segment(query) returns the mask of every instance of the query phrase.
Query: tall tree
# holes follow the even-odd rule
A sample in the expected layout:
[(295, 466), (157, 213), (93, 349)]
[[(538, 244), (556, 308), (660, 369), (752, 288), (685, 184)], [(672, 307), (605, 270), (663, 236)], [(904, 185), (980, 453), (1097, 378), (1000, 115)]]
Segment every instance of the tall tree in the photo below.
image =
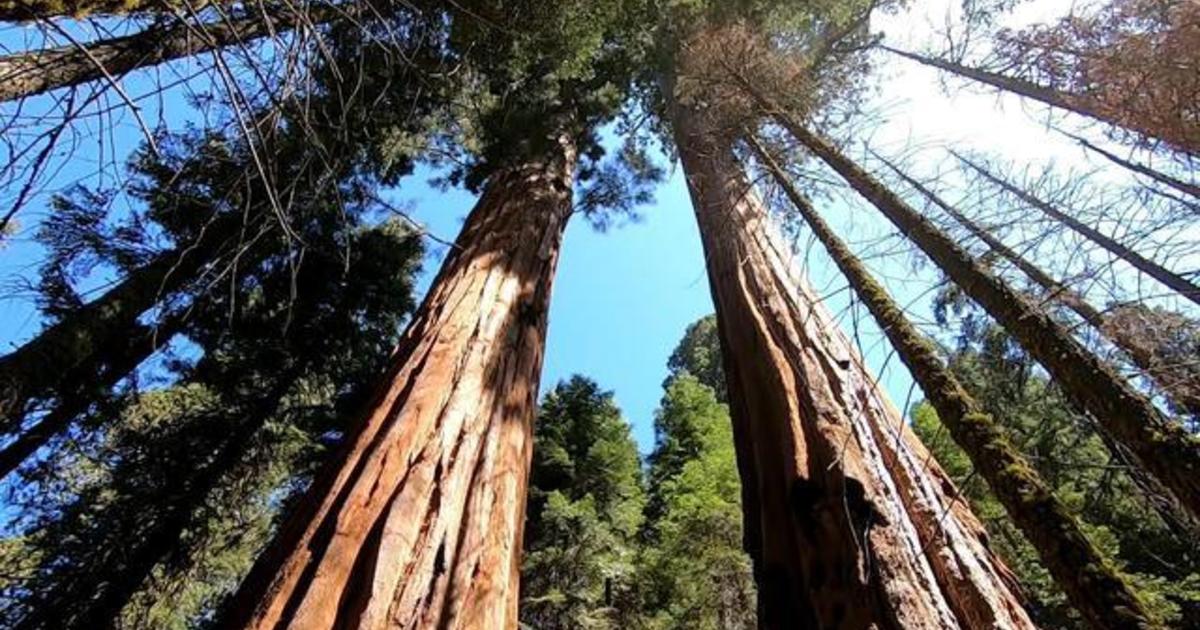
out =
[(1067, 212), (1000, 177), (984, 166), (964, 156), (954, 153), (955, 157), (990, 183), (1015, 196), (1023, 202), (1035, 208), (1093, 242), (1114, 256), (1200, 306), (1200, 286), (1150, 260), (1136, 251), (1072, 216)]
[[(239, 269), (253, 268), (281, 250), (295, 248), (298, 235), (346, 218), (352, 226), (360, 214), (378, 209), (374, 187), (406, 175), (430, 123), (431, 108), (442, 105), (438, 86), (417, 80), (419, 72), (435, 72), (446, 59), (429, 38), (442, 35), (418, 14), (396, 14), (392, 26), (404, 26), (411, 49), (405, 65), (397, 69), (382, 53), (385, 46), (350, 25), (333, 30), (325, 41), (326, 64), (314, 70), (310, 89), (259, 113), (254, 129), (192, 131), (160, 138), (156, 149), (146, 146), (131, 159), (126, 190), (134, 202), (131, 219), (109, 226), (105, 219), (115, 191), (74, 188), (54, 199), (54, 209), (38, 234), (53, 254), (43, 269), (42, 289), (51, 323), (34, 338), (0, 360), (0, 428), (17, 437), (24, 452), (32, 452), (52, 436), (49, 425), (22, 426), (38, 407), (54, 403), (57, 427), (70, 421), (63, 405), (86, 408), (106, 387), (96, 387), (100, 380), (120, 380), (147, 358), (159, 343), (138, 343), (127, 353), (121, 347), (146, 333), (139, 320), (152, 308), (162, 312), (161, 330), (184, 325), (187, 312), (221, 297), (212, 287), (226, 281), (237, 284)], [(124, 274), (115, 287), (84, 305), (71, 287), (79, 274), (107, 264)], [(344, 89), (351, 68), (363, 72), (386, 72), (397, 79), (384, 91), (369, 95)], [(381, 128), (410, 141), (385, 148), (366, 144)], [(394, 109), (368, 113), (367, 98), (373, 106), (391, 105)], [(148, 225), (160, 227), (161, 235), (151, 235)]]
[(520, 22), (522, 37), (472, 16), (450, 15), (451, 44), (467, 61), (470, 92), (485, 109), (474, 122), (482, 132), (468, 184), (483, 184), (481, 196), (396, 351), (384, 383), (345, 445), (239, 590), (227, 625), (253, 628), (371, 626), (514, 628), (517, 623), (521, 534), (536, 400), (551, 286), (563, 231), (571, 213), (578, 155), (595, 158), (601, 153), (594, 131), (624, 98), (621, 77), (633, 47), (621, 39), (625, 28), (639, 24), (636, 3), (558, 3), (549, 12), (543, 4), (496, 3), (497, 15), (538, 17)]
[[(171, 556), (188, 557), (184, 532), (203, 525), (202, 515), (213, 492), (223, 484), (254, 484), (262, 469), (246, 463), (271, 452), (271, 437), (263, 434), (269, 423), (289, 424), (301, 403), (317, 409), (369, 380), (388, 352), (401, 318), (411, 309), (412, 274), (421, 251), (413, 234), (392, 225), (365, 232), (339, 218), (325, 223), (326, 234), (311, 228), (302, 235), (309, 249), (302, 255), (280, 254), (246, 275), (244, 294), (197, 307), (188, 335), (206, 354), (185, 376), (181, 384), (158, 394), (161, 404), (141, 414), (136, 402), (111, 431), (102, 434), (100, 451), (93, 459), (107, 473), (102, 482), (88, 485), (62, 509), (37, 508), (48, 516), (33, 525), (42, 562), (11, 617), (22, 628), (74, 628), (115, 621), (157, 566)], [(319, 394), (296, 402), (298, 387), (318, 388)], [(315, 426), (313, 438), (337, 426)]]
[(1045, 271), (1006, 244), (988, 230), (972, 220), (927, 187), (884, 158), (880, 160), (902, 179), (983, 242), (994, 252), (1015, 266), (1039, 287), (1047, 299), (1064, 306), (1110, 339), (1140, 369), (1159, 386), (1175, 405), (1190, 414), (1200, 416), (1200, 367), (1185, 361), (1174, 360), (1166, 354), (1160, 353), (1159, 345), (1149, 341), (1137, 326), (1121, 325), (1121, 318), (1110, 318), (1089, 303), (1085, 297), (1052, 277)]
[(913, 326), (882, 286), (795, 187), (775, 159), (753, 136), (747, 138), (755, 153), (832, 258), (921, 387), (956, 443), (962, 448), (1039, 555), (1045, 565), (1089, 624), (1096, 628), (1148, 628), (1157, 625), (1126, 580), (1112, 569), (1107, 559), (1081, 529), (1079, 524), (1010, 440), (998, 423), (972, 398), (942, 362), (933, 343)]
[[(645, 540), (639, 571), (642, 604), (648, 627), (666, 629), (700, 628), (716, 630), (756, 628), (754, 583), (749, 559), (741, 548), (743, 533), (735, 450), (728, 408), (718, 401), (711, 388), (689, 372), (681, 372), (669, 380), (655, 420), (656, 446), (649, 459), (649, 494)], [(716, 321), (710, 315), (691, 325), (677, 348), (694, 357), (709, 352), (719, 360), (720, 348), (716, 335), (696, 335)]]
[[(759, 625), (765, 627), (840, 625), (860, 627), (893, 622), (909, 627), (952, 627), (977, 624), (1030, 627), (1006, 570), (981, 543), (981, 526), (969, 514), (956, 510), (942, 471), (922, 465), (919, 445), (875, 387), (856, 351), (802, 281), (790, 272), (788, 256), (732, 151), (738, 129), (723, 121), (712, 94), (691, 96), (680, 88), (703, 83), (717, 50), (729, 51), (739, 41), (714, 28), (693, 33), (680, 49), (669, 112), (699, 223), (720, 330), (741, 476), (747, 538), (759, 587)], [(965, 576), (958, 568), (973, 567)]]
[(792, 136), (842, 176), (857, 191), (866, 198), (938, 265), (948, 276), (1009, 330), (1040, 363), (1047, 368), (1079, 408), (1092, 413), (1111, 436), (1136, 455), (1142, 466), (1170, 489), (1183, 507), (1194, 514), (1200, 514), (1200, 477), (1193, 473), (1200, 469), (1200, 442), (1177, 423), (1167, 420), (1148, 400), (1078, 342), (1065, 329), (1025, 297), (983, 268), (978, 261), (889, 189), (790, 114), (764, 98), (763, 104)]
[(721, 356), (717, 323), (715, 315), (708, 315), (689, 325), (684, 335), (669, 358), (668, 363), (672, 378), (677, 378), (685, 374), (689, 374), (708, 387), (712, 389), (719, 401), (727, 403), (727, 397), (723, 364)]
[(568, 381), (561, 382), (543, 399), (535, 429), (533, 459), (526, 516), (520, 616), (526, 626), (540, 628), (622, 628), (636, 615), (635, 581), (636, 538), (641, 522), (645, 496), (641, 483), (640, 459), (627, 422), (620, 415), (609, 392), (602, 391), (594, 381), (576, 375)]
[[(946, 299), (947, 291), (935, 302), (937, 321), (948, 330), (952, 324), (961, 333), (948, 362), (956, 377), (996, 420), (1006, 427), (1014, 445), (1022, 451), (1088, 533), (1136, 586), (1145, 603), (1170, 627), (1191, 627), (1195, 624), (1200, 594), (1193, 534), (1179, 533), (1154, 513), (1150, 499), (1135, 478), (1136, 469), (1111, 454), (1091, 419), (1074, 412), (1058, 387), (1046, 379), (1026, 352), (979, 310), (956, 298)], [(956, 446), (931, 406), (924, 402), (913, 408), (913, 427), (956, 481), (989, 530), (993, 547), (1015, 569), (1028, 596), (1031, 612), (1041, 628), (1093, 628), (1074, 612), (1036, 554)], [(962, 321), (952, 321), (951, 311)]]

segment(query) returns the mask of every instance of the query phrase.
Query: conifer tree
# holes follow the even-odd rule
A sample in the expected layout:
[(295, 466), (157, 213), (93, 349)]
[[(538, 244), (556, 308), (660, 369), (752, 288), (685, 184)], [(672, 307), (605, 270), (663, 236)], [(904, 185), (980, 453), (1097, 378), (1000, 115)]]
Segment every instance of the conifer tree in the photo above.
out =
[(637, 534), (641, 523), (645, 496), (642, 486), (640, 460), (628, 426), (612, 400), (612, 393), (601, 391), (596, 383), (579, 375), (560, 383), (543, 398), (535, 428), (533, 456), (525, 525), (520, 614), (523, 624), (538, 628), (624, 628), (637, 617), (635, 570)]

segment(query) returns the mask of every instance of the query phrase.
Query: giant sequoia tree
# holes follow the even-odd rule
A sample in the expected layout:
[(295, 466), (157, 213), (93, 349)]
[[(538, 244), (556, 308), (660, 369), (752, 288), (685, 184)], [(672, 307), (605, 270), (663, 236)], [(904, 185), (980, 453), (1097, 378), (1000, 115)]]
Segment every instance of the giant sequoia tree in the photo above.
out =
[[(465, 179), (482, 187), (480, 198), (398, 347), (384, 383), (343, 448), (239, 590), (229, 624), (246, 627), (324, 627), (393, 625), (417, 627), (513, 627), (517, 620), (520, 547), (532, 431), (551, 286), (564, 227), (571, 213), (579, 157), (599, 157), (594, 131), (620, 101), (620, 69), (632, 47), (620, 45), (624, 26), (635, 24), (634, 5), (565, 2), (538, 20), (547, 30), (516, 39), (469, 15), (450, 15), (450, 44), (460, 46), (478, 78), (469, 86), (486, 109), (474, 123), (480, 134), (474, 167)], [(506, 3), (498, 7), (519, 15), (524, 8)], [(564, 25), (572, 39), (560, 39)]]
[[(747, 549), (754, 559), (759, 591), (759, 622), (762, 627), (898, 624), (908, 627), (950, 627), (984, 625), (1031, 627), (1007, 570), (983, 544), (981, 526), (969, 513), (955, 509), (951, 487), (943, 472), (920, 457), (923, 449), (874, 386), (861, 358), (802, 279), (792, 273), (788, 254), (734, 155), (734, 142), (745, 120), (737, 93), (714, 91), (714, 77), (740, 44), (757, 41), (759, 33), (729, 26), (718, 9), (701, 16), (701, 26), (676, 34), (664, 91), (675, 140), (687, 177), (705, 249), (721, 339), (743, 491)], [(824, 25), (828, 37), (856, 31), (857, 15)], [(769, 22), (770, 8), (759, 7), (757, 27)], [(824, 46), (817, 44), (817, 57), (824, 57)]]

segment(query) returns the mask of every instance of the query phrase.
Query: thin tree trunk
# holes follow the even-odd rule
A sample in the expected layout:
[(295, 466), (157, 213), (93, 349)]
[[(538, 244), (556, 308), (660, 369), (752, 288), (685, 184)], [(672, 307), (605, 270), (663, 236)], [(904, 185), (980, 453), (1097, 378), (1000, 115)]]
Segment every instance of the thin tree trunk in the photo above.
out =
[(74, 391), (63, 393), (47, 414), (34, 425), (21, 431), (17, 438), (0, 450), (0, 479), (6, 476), (53, 438), (64, 431), (83, 413), (158, 349), (166, 345), (182, 326), (183, 318), (175, 314), (156, 327), (139, 325), (128, 339), (120, 338), (120, 348), (103, 350), (94, 354), (88, 362), (75, 371), (75, 375), (67, 379), (79, 387)]
[(1114, 163), (1136, 173), (1168, 186), (1200, 200), (1200, 185), (1188, 183), (1149, 167), (1120, 157), (1082, 138), (1069, 134), (1065, 134), (1087, 149), (1099, 154)]
[(521, 534), (537, 394), (551, 284), (565, 225), (571, 211), (574, 147), (564, 137), (556, 154), (494, 174), (395, 354), (387, 382), (334, 466), (314, 484), (306, 499), (247, 578), (232, 603), (227, 628), (516, 628)]
[(92, 15), (129, 15), (143, 13), (164, 13), (186, 9), (199, 10), (212, 3), (206, 0), (197, 0), (193, 3), (182, 0), (0, 0), (0, 21), (12, 22), (64, 18), (80, 18)]
[(730, 138), (693, 110), (675, 104), (672, 114), (677, 147), (687, 176), (705, 251), (725, 364), (743, 494), (747, 548), (753, 558), (759, 590), (759, 622), (761, 628), (1032, 628), (1007, 570), (986, 547), (982, 526), (962, 505), (954, 486), (924, 451), (893, 406), (885, 401), (854, 349), (803, 280), (795, 274), (761, 203), (752, 191), (732, 151)]
[(759, 94), (759, 98), (793, 136), (841, 175), (923, 251), (968, 294), (1014, 336), (1030, 354), (1046, 368), (1077, 407), (1095, 416), (1115, 440), (1127, 446), (1145, 469), (1158, 478), (1194, 516), (1200, 514), (1200, 443), (1177, 423), (1170, 422), (1148, 401), (1028, 299), (988, 272), (962, 248), (874, 178), (790, 116), (775, 108)]
[(1141, 629), (1155, 626), (1131, 587), (1118, 575), (1022, 454), (1015, 448), (993, 418), (984, 412), (943, 364), (933, 343), (915, 328), (885, 290), (793, 185), (781, 168), (752, 135), (746, 140), (816, 236), (876, 321), (935, 409), (945, 426), (1038, 553), (1045, 566), (1089, 625), (1098, 629)]
[(1133, 121), (1123, 120), (1098, 105), (1085, 95), (1063, 92), (1019, 78), (1004, 75), (886, 46), (880, 45), (881, 49), (925, 65), (1038, 101), (1053, 107), (1085, 116), (1162, 141), (1181, 151), (1193, 155), (1200, 155), (1200, 146), (1184, 141), (1180, 145), (1180, 138), (1169, 138), (1159, 129)]
[(171, 495), (162, 497), (161, 511), (153, 518), (153, 527), (140, 531), (137, 538), (124, 541), (118, 563), (95, 572), (82, 572), (83, 579), (71, 579), (64, 588), (42, 595), (33, 611), (15, 626), (16, 630), (85, 630), (120, 627), (120, 614), (159, 563), (177, 550), (182, 536), (204, 503), (223, 478), (243, 460), (249, 443), (270, 418), (276, 414), (285, 396), (295, 383), (301, 370), (293, 367), (278, 376), (270, 391), (247, 407), (240, 423), (230, 427), (228, 434), (213, 442), (209, 456), (202, 458), (195, 452), (195, 469), (178, 481)]
[(1061, 211), (1051, 204), (1004, 180), (964, 156), (952, 152), (955, 157), (997, 186), (1015, 195), (1025, 203), (1038, 209), (1047, 215), (1094, 242), (1113, 255), (1200, 306), (1200, 287), (1103, 234), (1094, 228)]
[(110, 77), (117, 80), (132, 71), (271, 35), (279, 31), (308, 25), (312, 26), (350, 15), (349, 10), (316, 4), (302, 13), (288, 12), (270, 16), (259, 13), (249, 17), (202, 23), (180, 21), (168, 26), (155, 26), (131, 35), (101, 40), (80, 45), (72, 45), (14, 54), (0, 57), (0, 102), (7, 101)]
[(81, 366), (98, 364), (104, 357), (97, 355), (117, 340), (131, 338), (139, 329), (137, 318), (162, 298), (171, 294), (193, 280), (202, 268), (217, 258), (216, 254), (241, 227), (241, 217), (220, 217), (213, 221), (195, 243), (178, 247), (131, 273), (114, 288), (66, 316), (11, 353), (0, 358), (0, 431), (17, 432), (31, 401), (53, 397), (65, 388), (71, 389), (70, 376), (79, 374)]
[(1155, 382), (1174, 404), (1192, 414), (1200, 417), (1200, 385), (1192, 375), (1180, 372), (1169, 365), (1162, 365), (1151, 349), (1131, 338), (1125, 329), (1111, 326), (1104, 315), (1077, 292), (1055, 280), (1044, 271), (964, 215), (933, 192), (885, 159), (879, 158), (901, 178), (1001, 256), (1019, 269), (1044, 290), (1046, 297), (1065, 306), (1111, 341), (1131, 359), (1134, 365)]

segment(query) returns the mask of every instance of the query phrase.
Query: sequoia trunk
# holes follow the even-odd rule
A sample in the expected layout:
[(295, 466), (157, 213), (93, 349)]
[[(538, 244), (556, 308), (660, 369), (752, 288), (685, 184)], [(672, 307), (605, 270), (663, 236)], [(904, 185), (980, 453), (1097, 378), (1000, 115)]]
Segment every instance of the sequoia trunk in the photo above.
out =
[(743, 491), (746, 540), (759, 586), (759, 621), (762, 628), (950, 628), (971, 627), (1032, 628), (1008, 571), (986, 547), (983, 528), (967, 509), (951, 483), (912, 434), (896, 409), (885, 400), (855, 349), (801, 277), (794, 273), (785, 250), (733, 154), (730, 138), (694, 110), (676, 105), (672, 113), (676, 140), (699, 223), (718, 320)]
[(551, 285), (564, 228), (571, 211), (574, 147), (564, 139), (546, 160), (508, 168), (493, 175), (396, 352), (384, 386), (331, 468), (318, 479), (305, 501), (246, 579), (233, 603), (228, 628), (516, 628), (521, 537), (532, 433)]

